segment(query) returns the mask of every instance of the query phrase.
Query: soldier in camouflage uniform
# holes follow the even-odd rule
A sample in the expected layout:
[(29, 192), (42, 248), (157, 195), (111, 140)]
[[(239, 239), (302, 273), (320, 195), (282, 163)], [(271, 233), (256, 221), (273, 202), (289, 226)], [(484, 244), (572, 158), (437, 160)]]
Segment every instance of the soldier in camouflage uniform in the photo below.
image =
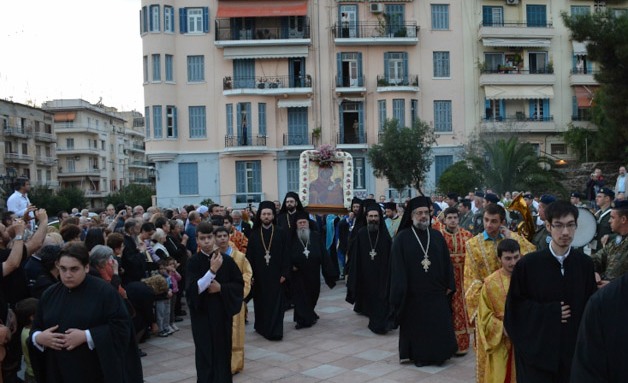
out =
[(557, 199), (554, 196), (549, 194), (545, 194), (540, 197), (538, 213), (539, 214), (539, 218), (543, 221), (542, 225), (538, 226), (536, 231), (533, 237), (532, 243), (536, 246), (537, 251), (543, 250), (547, 248), (551, 240), (551, 236), (546, 227), (545, 222), (545, 211), (546, 207)]
[(602, 280), (598, 283), (603, 286), (613, 279), (620, 277), (628, 271), (628, 201), (616, 201), (615, 206), (610, 213), (610, 223), (612, 231), (618, 235), (608, 242), (605, 247), (595, 253), (592, 257), (597, 278)]

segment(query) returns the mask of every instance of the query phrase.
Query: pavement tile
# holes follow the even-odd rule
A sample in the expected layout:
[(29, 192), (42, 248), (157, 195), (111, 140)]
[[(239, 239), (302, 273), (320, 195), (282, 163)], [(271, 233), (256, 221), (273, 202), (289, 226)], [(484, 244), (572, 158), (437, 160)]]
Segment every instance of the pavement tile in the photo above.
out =
[(347, 369), (327, 364), (324, 364), (302, 372), (302, 374), (308, 376), (320, 379), (328, 379), (335, 376), (339, 375), (347, 371)]

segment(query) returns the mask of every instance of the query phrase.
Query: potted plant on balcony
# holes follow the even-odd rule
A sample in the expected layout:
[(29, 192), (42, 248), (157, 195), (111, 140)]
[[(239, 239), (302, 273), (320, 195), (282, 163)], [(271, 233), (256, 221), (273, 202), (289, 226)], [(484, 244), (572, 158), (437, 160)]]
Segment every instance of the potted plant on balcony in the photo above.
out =
[(378, 77), (377, 82), (377, 86), (380, 87), (384, 87), (389, 85), (389, 84), (388, 80), (384, 77)]
[(548, 63), (546, 70), (546, 73), (549, 74), (553, 74), (554, 72), (553, 62), (551, 59)]
[(314, 142), (312, 143), (315, 145), (317, 145), (321, 137), (322, 132), (322, 128), (320, 126), (312, 130), (312, 137)]
[(231, 76), (226, 76), (223, 81), (223, 89), (226, 90), (231, 90), (232, 88), (232, 80)]

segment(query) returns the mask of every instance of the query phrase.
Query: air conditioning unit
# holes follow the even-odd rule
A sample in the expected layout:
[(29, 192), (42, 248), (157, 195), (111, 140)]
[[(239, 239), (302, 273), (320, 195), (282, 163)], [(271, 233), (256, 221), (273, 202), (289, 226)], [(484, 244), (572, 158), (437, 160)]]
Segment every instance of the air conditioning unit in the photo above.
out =
[(370, 11), (373, 13), (382, 13), (384, 10), (384, 5), (381, 3), (370, 3)]
[(506, 0), (506, 4), (509, 5), (518, 5), (520, 1), (521, 0)]

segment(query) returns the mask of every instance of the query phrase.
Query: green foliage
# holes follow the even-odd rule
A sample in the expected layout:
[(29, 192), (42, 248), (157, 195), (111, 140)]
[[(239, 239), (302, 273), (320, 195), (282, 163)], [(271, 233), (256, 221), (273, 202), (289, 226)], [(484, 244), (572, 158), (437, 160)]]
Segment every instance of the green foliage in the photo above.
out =
[(200, 205), (207, 206), (209, 206), (215, 203), (211, 198), (206, 198), (200, 202)]
[(111, 194), (105, 198), (105, 204), (112, 204), (116, 206), (123, 203), (130, 206), (134, 206), (141, 205), (146, 209), (152, 205), (152, 197), (155, 193), (154, 189), (146, 185), (136, 184), (131, 184), (124, 187), (120, 190)]
[(474, 168), (470, 167), (468, 163), (464, 161), (458, 161), (445, 170), (439, 179), (438, 186), (438, 191), (443, 194), (453, 192), (465, 196), (469, 191), (482, 187), (482, 174), (477, 172)]
[(574, 151), (578, 158), (578, 161), (582, 162), (598, 160), (596, 153), (592, 148), (595, 140), (596, 132), (582, 127), (576, 127), (570, 124), (568, 130), (563, 133), (563, 138), (566, 144)]
[(595, 106), (592, 111), (594, 121), (599, 128), (595, 135), (590, 153), (594, 153), (594, 157), (603, 160), (623, 160), (628, 152), (628, 131), (624, 125), (628, 118), (628, 67), (626, 63), (628, 59), (628, 16), (617, 17), (610, 11), (574, 17), (562, 12), (563, 20), (572, 33), (572, 39), (576, 41), (587, 41), (587, 52), (588, 60), (597, 62), (601, 68), (594, 78), (601, 85), (595, 96)]
[(400, 191), (410, 185), (421, 191), (421, 184), (432, 163), (431, 148), (436, 141), (433, 131), (429, 125), (417, 119), (411, 127), (400, 127), (397, 119), (387, 120), (381, 134), (380, 143), (372, 146), (367, 153), (367, 157), (372, 166), (377, 177), (385, 177), (388, 181), (390, 186)]
[(69, 212), (73, 208), (83, 209), (88, 205), (83, 191), (77, 188), (67, 188), (61, 189), (56, 193), (50, 188), (43, 186), (37, 186), (32, 188), (28, 194), (30, 201), (37, 207), (46, 209), (49, 215), (51, 216), (55, 215), (58, 211), (64, 210)]

